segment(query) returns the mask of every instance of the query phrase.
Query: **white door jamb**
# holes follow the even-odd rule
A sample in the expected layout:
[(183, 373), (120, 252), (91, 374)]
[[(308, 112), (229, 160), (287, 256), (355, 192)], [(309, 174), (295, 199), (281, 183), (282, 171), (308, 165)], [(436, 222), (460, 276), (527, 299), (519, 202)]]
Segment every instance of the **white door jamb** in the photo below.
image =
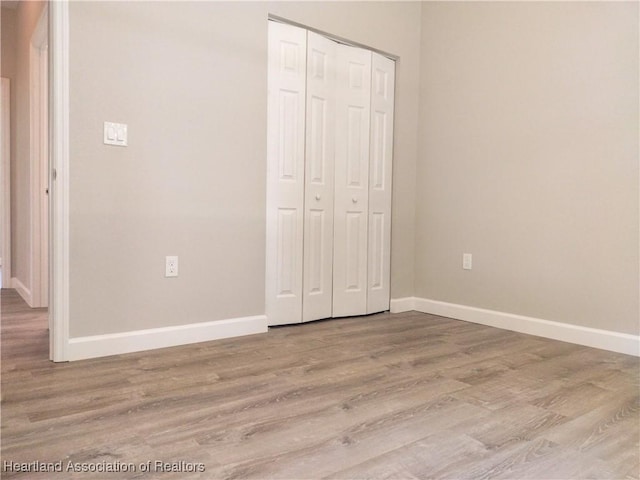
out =
[(3, 288), (11, 288), (11, 234), (10, 181), (10, 80), (6, 78), (1, 78), (1, 99), (2, 107), (0, 125), (1, 123), (1, 130), (0, 135), (2, 139), (0, 156), (0, 178), (2, 189), (2, 211), (0, 211), (0, 220), (2, 223), (2, 250), (0, 254), (2, 261), (1, 271)]
[(50, 284), (51, 292), (49, 310), (51, 330), (50, 335), (50, 359), (56, 362), (66, 361), (68, 357), (69, 331), (69, 112), (69, 2), (48, 2), (50, 27), (49, 63), (50, 67), (50, 130), (50, 196)]

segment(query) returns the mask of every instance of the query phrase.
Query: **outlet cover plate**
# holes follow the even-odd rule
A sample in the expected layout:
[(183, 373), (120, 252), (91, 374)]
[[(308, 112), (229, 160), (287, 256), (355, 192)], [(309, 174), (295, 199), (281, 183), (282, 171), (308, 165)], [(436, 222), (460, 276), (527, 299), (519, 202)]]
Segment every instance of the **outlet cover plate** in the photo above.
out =
[(165, 267), (165, 277), (178, 277), (178, 256), (166, 256)]

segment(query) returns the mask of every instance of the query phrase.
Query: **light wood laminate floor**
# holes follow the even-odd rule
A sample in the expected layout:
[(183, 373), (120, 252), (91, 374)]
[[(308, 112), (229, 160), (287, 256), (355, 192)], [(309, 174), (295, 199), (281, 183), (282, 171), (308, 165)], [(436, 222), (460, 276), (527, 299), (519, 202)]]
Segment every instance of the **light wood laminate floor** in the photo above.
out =
[[(3, 478), (159, 478), (163, 479), (238, 478), (504, 479), (639, 479), (639, 360), (633, 357), (420, 313), (382, 314), (276, 328), (265, 334), (132, 354), (60, 364), (48, 362), (48, 336), (45, 310), (30, 310), (13, 290), (2, 290), (2, 417), (1, 421)], [(36, 462), (114, 466), (134, 463), (135, 472), (103, 473), (14, 473), (6, 471), (6, 462)], [(170, 468), (186, 470), (203, 463), (205, 472), (156, 472), (154, 461), (178, 462)], [(140, 465), (152, 461), (152, 473), (144, 473)]]

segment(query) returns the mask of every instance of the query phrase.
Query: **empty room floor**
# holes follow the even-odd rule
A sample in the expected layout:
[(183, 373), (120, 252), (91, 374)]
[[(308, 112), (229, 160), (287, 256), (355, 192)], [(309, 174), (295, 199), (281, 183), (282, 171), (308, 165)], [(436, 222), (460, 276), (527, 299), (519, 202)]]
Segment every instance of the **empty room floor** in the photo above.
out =
[[(30, 310), (13, 290), (2, 290), (2, 478), (266, 478), (308, 479), (325, 478), (578, 479), (582, 478), (639, 479), (639, 362), (638, 358), (415, 312), (347, 318), (272, 329), (266, 334), (61, 364), (49, 363), (46, 310)], [(21, 473), (7, 471), (6, 463), (61, 462), (64, 468), (120, 468), (117, 473)]]

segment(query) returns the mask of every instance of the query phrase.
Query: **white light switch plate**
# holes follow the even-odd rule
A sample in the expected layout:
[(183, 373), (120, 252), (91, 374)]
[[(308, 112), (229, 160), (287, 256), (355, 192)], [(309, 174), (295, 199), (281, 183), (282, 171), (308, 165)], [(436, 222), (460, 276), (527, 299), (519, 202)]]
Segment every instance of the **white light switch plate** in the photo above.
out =
[(104, 122), (104, 144), (108, 145), (123, 146), (128, 146), (127, 133), (127, 124), (123, 124), (111, 122)]

